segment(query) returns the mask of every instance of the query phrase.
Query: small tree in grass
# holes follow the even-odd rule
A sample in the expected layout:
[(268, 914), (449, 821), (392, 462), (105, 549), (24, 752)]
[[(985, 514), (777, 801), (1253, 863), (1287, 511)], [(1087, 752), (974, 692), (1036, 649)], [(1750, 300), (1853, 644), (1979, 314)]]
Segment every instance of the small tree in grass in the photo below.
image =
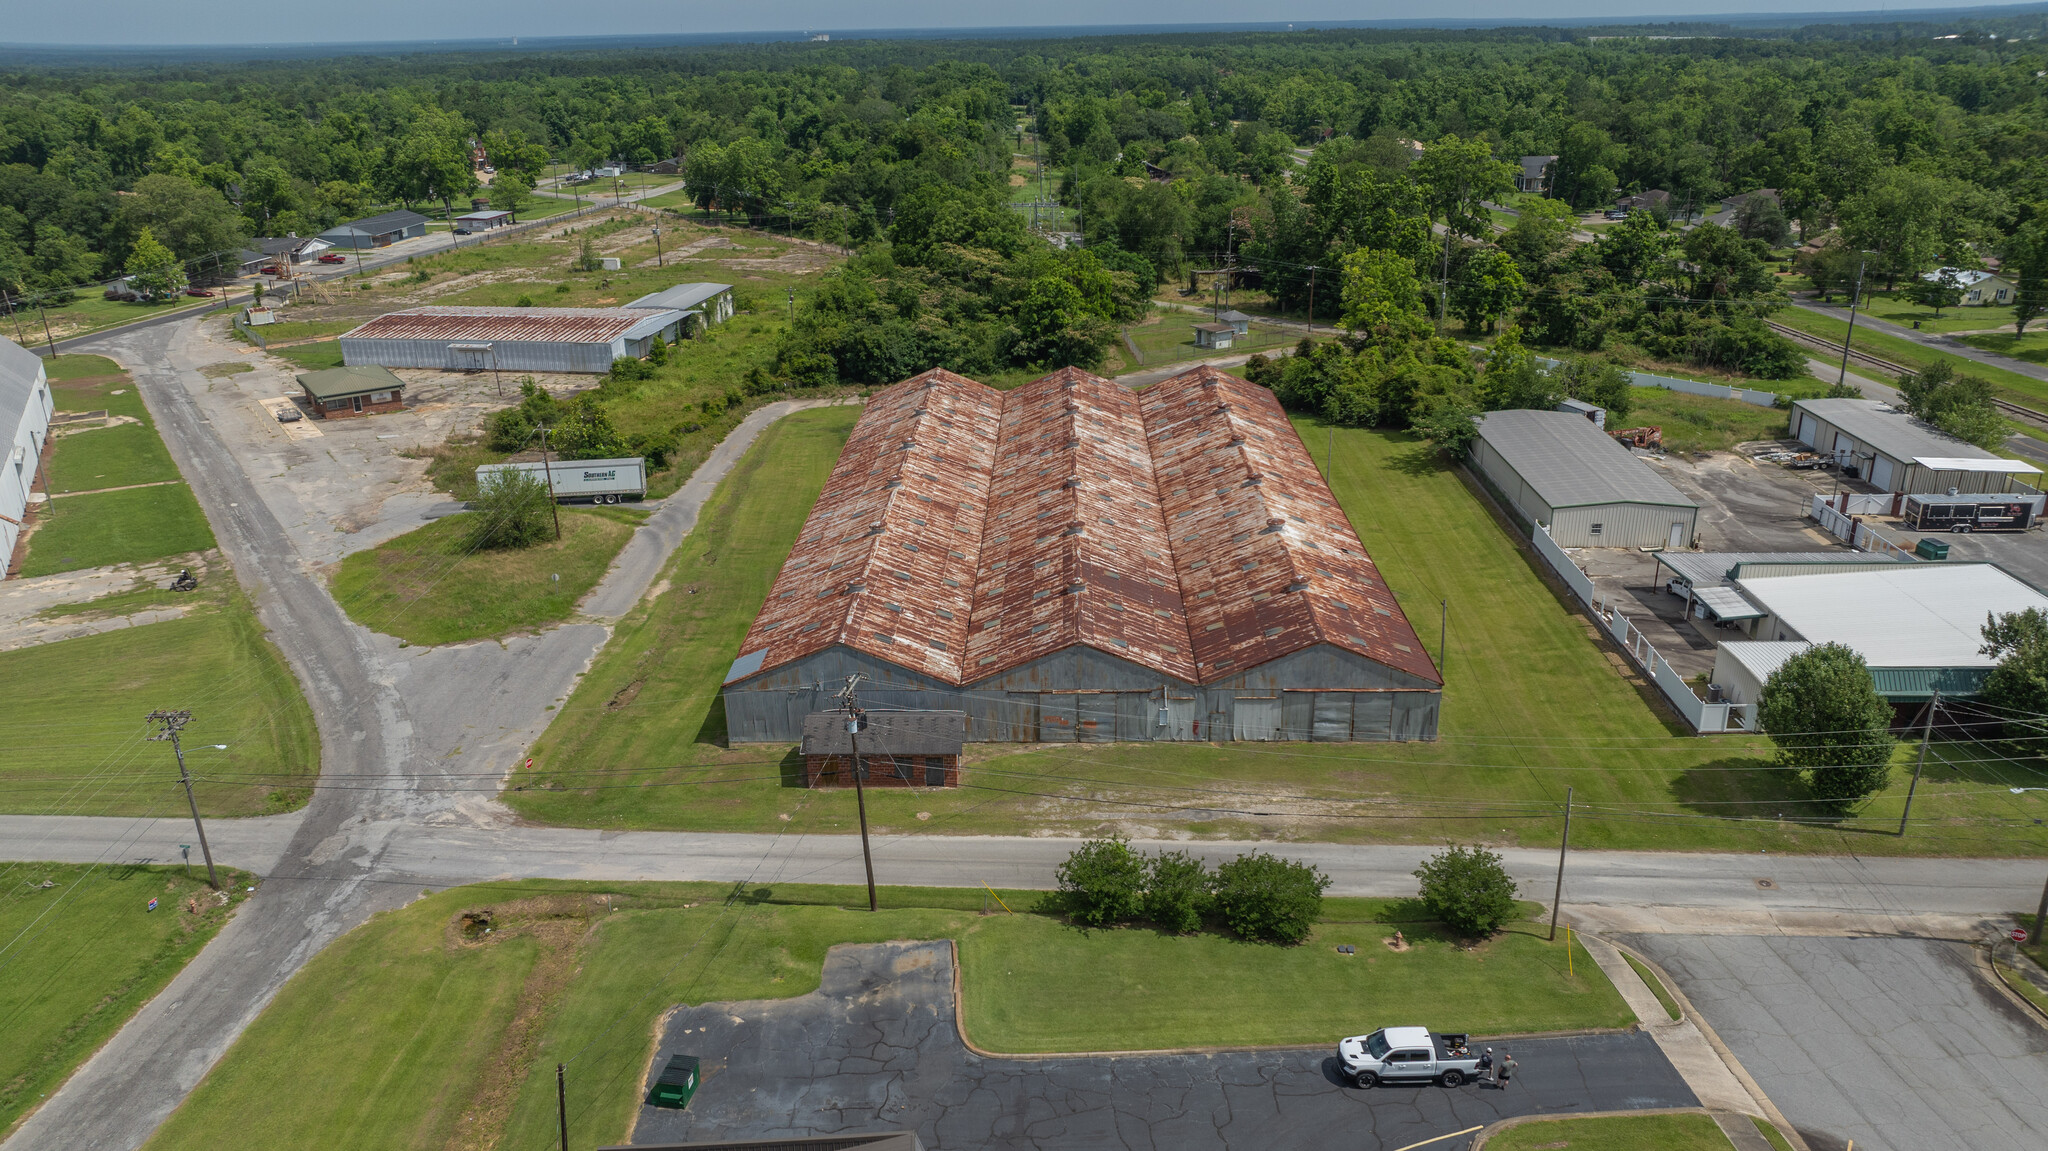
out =
[(1323, 893), (1332, 881), (1315, 867), (1256, 851), (1218, 867), (1212, 887), (1216, 908), (1233, 932), (1244, 938), (1297, 944), (1307, 937), (1321, 914)]
[(1515, 917), (1517, 909), (1516, 885), (1506, 871), (1501, 856), (1483, 848), (1452, 845), (1431, 858), (1414, 872), (1420, 883), (1419, 897), (1433, 916), (1459, 933), (1475, 936), (1489, 936)]
[(480, 483), (475, 498), (469, 502), (472, 509), (471, 546), (480, 549), (510, 549), (527, 547), (553, 534), (549, 505), (550, 499), (545, 480), (514, 468), (489, 472)]
[(1894, 742), (1889, 732), (1892, 706), (1879, 694), (1863, 657), (1845, 644), (1830, 643), (1811, 646), (1787, 659), (1764, 683), (1758, 714), (1760, 725), (1777, 746), (1781, 764), (1807, 773), (1811, 794), (1838, 811), (1883, 789), (1889, 781)]
[(1057, 869), (1058, 889), (1067, 910), (1080, 922), (1096, 927), (1109, 926), (1134, 918), (1141, 911), (1146, 873), (1143, 857), (1130, 849), (1127, 838), (1116, 836), (1084, 842)]
[(1210, 901), (1210, 874), (1202, 860), (1184, 851), (1169, 851), (1150, 858), (1147, 862), (1143, 908), (1147, 917), (1170, 931), (1183, 934), (1192, 933), (1199, 928)]

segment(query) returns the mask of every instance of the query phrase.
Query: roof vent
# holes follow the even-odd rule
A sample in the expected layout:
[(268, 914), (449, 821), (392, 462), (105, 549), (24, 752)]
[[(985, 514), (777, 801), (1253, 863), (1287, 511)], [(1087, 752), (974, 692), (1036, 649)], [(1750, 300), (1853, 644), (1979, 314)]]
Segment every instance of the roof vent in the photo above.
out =
[(878, 535), (883, 533), (885, 529), (884, 523), (880, 521), (875, 521), (870, 523), (868, 530), (868, 535)]
[(1079, 594), (1085, 590), (1085, 584), (1077, 580), (1068, 584), (1065, 590), (1066, 594)]
[(1079, 487), (1081, 483), (1081, 478), (1078, 474), (1068, 475), (1063, 484), (1064, 487), (1073, 488)]
[(1261, 486), (1263, 482), (1263, 477), (1261, 473), (1252, 473), (1241, 485), (1241, 487), (1254, 487)]
[(1222, 403), (1217, 405), (1213, 410), (1213, 414), (1223, 415), (1229, 413), (1232, 407), (1227, 403)]
[(1237, 446), (1242, 445), (1245, 441), (1244, 436), (1233, 436), (1229, 442), (1229, 446)]
[(1309, 581), (1305, 579), (1301, 579), (1291, 582), (1286, 589), (1289, 592), (1298, 592), (1307, 590), (1310, 585)]
[(1075, 536), (1085, 534), (1085, 525), (1079, 522), (1073, 522), (1066, 526), (1062, 534), (1069, 536)]

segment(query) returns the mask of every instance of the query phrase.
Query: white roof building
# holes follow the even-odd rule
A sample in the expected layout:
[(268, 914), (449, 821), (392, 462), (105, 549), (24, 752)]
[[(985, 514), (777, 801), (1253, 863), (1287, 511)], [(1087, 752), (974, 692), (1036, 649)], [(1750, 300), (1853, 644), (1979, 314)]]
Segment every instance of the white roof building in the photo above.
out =
[(1936, 689), (1950, 697), (1974, 694), (1996, 661), (1981, 652), (1983, 627), (1989, 616), (2039, 609), (2048, 613), (2048, 596), (1991, 564), (1926, 563), (1807, 575), (1772, 575), (1735, 581), (1735, 587), (1756, 609), (1750, 641), (1723, 642), (1717, 654), (1714, 680), (1733, 703), (1754, 703), (1770, 673), (1792, 655), (1812, 644), (1838, 642), (1858, 651), (1870, 667), (1879, 692), (1895, 702), (1922, 702)]
[(48, 439), (49, 423), (55, 408), (43, 359), (12, 341), (0, 337), (0, 442), (6, 452), (0, 477), (0, 576), (4, 573), (16, 546)]

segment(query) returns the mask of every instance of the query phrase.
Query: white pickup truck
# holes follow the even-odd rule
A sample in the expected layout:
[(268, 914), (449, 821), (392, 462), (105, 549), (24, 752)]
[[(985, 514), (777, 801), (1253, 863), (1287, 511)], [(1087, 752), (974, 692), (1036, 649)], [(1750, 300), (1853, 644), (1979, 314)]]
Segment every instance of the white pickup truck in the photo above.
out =
[(1382, 1081), (1435, 1081), (1449, 1087), (1459, 1086), (1475, 1076), (1479, 1058), (1469, 1049), (1467, 1034), (1436, 1034), (1423, 1027), (1389, 1027), (1365, 1035), (1341, 1039), (1336, 1052), (1344, 1074), (1361, 1088), (1369, 1088)]

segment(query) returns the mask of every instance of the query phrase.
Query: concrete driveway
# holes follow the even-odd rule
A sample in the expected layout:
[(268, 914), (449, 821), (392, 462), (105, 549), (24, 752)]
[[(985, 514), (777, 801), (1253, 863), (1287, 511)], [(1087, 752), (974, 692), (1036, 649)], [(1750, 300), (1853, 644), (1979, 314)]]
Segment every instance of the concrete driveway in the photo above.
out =
[[(1694, 1106), (1697, 1100), (1649, 1036), (1641, 1032), (1494, 1043), (1515, 1054), (1521, 1073), (1510, 1087), (1407, 1085), (1360, 1091), (1338, 1080), (1331, 1048), (1112, 1057), (1000, 1058), (978, 1056), (963, 1045), (955, 1026), (951, 947), (941, 942), (834, 947), (826, 960), (819, 992), (788, 1000), (709, 1004), (678, 1009), (668, 1017), (654, 1068), (681, 1052), (703, 1058), (702, 1085), (688, 1111), (642, 1108), (632, 1136), (636, 1144), (914, 1129), (927, 1148), (1191, 1149), (1212, 1148), (1390, 1150), (1519, 1114)], [(1332, 1005), (1331, 1039), (1371, 1026)]]
[(1859, 1151), (1922, 1151), (1931, 1147), (2035, 1147), (2048, 1135), (2048, 1030), (1980, 979), (1969, 947), (1954, 942), (1891, 938), (1639, 935), (1624, 940), (1664, 966), (1753, 1077), (1816, 1151), (1838, 1151), (1852, 1138)]

